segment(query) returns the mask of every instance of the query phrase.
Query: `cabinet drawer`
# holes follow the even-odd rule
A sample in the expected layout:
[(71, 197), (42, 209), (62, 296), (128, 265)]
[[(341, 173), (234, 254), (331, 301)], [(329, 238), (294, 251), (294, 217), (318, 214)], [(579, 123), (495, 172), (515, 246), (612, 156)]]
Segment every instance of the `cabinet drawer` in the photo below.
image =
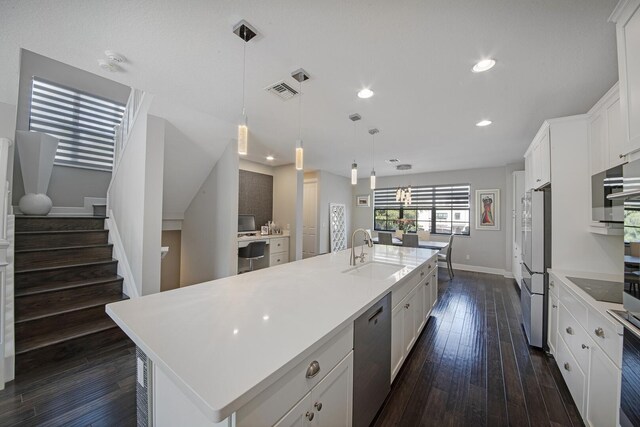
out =
[[(302, 398), (332, 370), (353, 348), (353, 325), (351, 324), (299, 364), (281, 377), (278, 381), (270, 386), (239, 410), (236, 414), (236, 427), (272, 426), (280, 419)], [(313, 362), (317, 362), (320, 369), (314, 377), (306, 378), (307, 370)]]
[(617, 325), (613, 323), (613, 320), (609, 320), (599, 313), (589, 309), (588, 316), (587, 331), (592, 340), (603, 349), (606, 354), (610, 357), (617, 367), (621, 367), (622, 349), (622, 336), (617, 333)]
[(586, 380), (586, 376), (585, 375), (572, 355), (564, 341), (562, 336), (559, 336), (557, 342), (557, 354), (556, 361), (569, 390), (580, 413), (584, 415), (584, 407)]
[(559, 311), (558, 332), (564, 341), (583, 371), (587, 372), (589, 365), (589, 347), (593, 345), (585, 330), (583, 328), (571, 314), (563, 304), (559, 304)]
[(273, 266), (283, 264), (288, 262), (288, 253), (277, 253), (273, 254), (270, 254), (269, 262), (269, 266)]
[(270, 253), (273, 254), (279, 253), (286, 252), (288, 253), (289, 249), (289, 239), (287, 238), (274, 238), (276, 239), (271, 239), (270, 244)]
[(587, 325), (587, 309), (585, 305), (580, 301), (579, 301), (577, 296), (576, 296), (563, 285), (560, 289), (559, 293), (559, 297), (560, 301), (577, 321), (579, 325)]
[(427, 265), (420, 267), (409, 276), (403, 279), (404, 283), (400, 284), (399, 287), (392, 289), (392, 302), (391, 306), (394, 308), (425, 278), (427, 277)]

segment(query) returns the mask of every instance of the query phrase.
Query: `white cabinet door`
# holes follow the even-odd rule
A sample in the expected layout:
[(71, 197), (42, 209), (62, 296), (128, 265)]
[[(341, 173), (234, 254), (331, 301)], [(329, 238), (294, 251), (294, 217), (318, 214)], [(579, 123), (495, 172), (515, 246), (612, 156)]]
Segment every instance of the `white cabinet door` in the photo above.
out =
[(527, 191), (534, 188), (534, 174), (533, 167), (534, 169), (533, 160), (533, 150), (525, 156), (525, 191)]
[(433, 272), (431, 276), (431, 280), (432, 282), (430, 287), (431, 289), (431, 307), (433, 308), (437, 302), (438, 298), (438, 269), (436, 268)]
[[(425, 284), (428, 283), (428, 278), (422, 281), (416, 288), (415, 307), (413, 307), (414, 311), (414, 323), (416, 332), (416, 336), (419, 334), (426, 322), (426, 315), (425, 308), (428, 301), (425, 301), (425, 296), (428, 290)], [(430, 292), (429, 297), (430, 299)]]
[(352, 404), (353, 374), (353, 352), (352, 352), (343, 360), (321, 381), (311, 390), (311, 406), (310, 411), (313, 415), (311, 422), (311, 426), (324, 427), (344, 426), (349, 427), (352, 425)]
[(409, 353), (416, 339), (417, 334), (416, 309), (419, 305), (417, 301), (417, 286), (409, 294), (406, 298), (406, 302), (403, 306), (404, 310), (403, 333), (403, 347), (405, 356)]
[(621, 164), (625, 161), (623, 154), (625, 153), (625, 141), (623, 131), (622, 118), (620, 108), (620, 100), (618, 96), (616, 100), (606, 107), (607, 123), (607, 137), (608, 153), (607, 151), (608, 163), (607, 168), (614, 167)]
[(549, 317), (548, 328), (548, 343), (550, 350), (551, 354), (556, 354), (557, 339), (558, 333), (558, 320), (559, 302), (557, 296), (550, 292), (549, 291), (548, 297), (549, 301), (548, 308)]
[(406, 309), (404, 307), (407, 298), (404, 298), (392, 311), (392, 318), (391, 320), (392, 326), (391, 359), (391, 383), (403, 364), (405, 358), (405, 354), (403, 342), (404, 321), (404, 317)]
[(618, 402), (620, 387), (620, 371), (599, 346), (591, 342), (590, 351), (590, 359), (589, 384), (587, 402), (587, 424), (593, 427), (600, 427), (618, 425)]
[(311, 413), (310, 409), (311, 405), (311, 392), (309, 392), (282, 418), (275, 424), (275, 427), (305, 427), (310, 425), (309, 422), (314, 417)]
[(432, 276), (430, 275), (425, 278), (421, 284), (423, 288), (423, 311), (422, 315), (424, 324), (426, 324), (427, 319), (430, 314), (433, 305), (432, 300), (432, 293), (431, 289), (432, 283)]
[(608, 169), (609, 159), (609, 150), (606, 141), (607, 134), (606, 119), (604, 112), (600, 111), (592, 117), (589, 123), (589, 145), (590, 167), (590, 176)]
[(620, 81), (620, 95), (623, 126), (623, 133), (625, 137), (626, 147), (625, 152), (640, 149), (640, 0), (629, 0), (624, 9), (616, 19), (618, 52), (618, 65)]
[(534, 171), (538, 171), (535, 179), (535, 188), (539, 188), (551, 182), (550, 171), (551, 154), (550, 145), (549, 130), (547, 129), (543, 134), (538, 143), (534, 152)]

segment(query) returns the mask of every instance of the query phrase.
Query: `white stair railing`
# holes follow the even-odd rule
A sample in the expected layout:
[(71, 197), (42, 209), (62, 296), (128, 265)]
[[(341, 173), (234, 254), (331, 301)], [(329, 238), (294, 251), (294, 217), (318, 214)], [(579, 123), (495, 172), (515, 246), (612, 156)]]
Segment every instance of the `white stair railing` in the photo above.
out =
[(15, 355), (14, 338), (13, 280), (13, 234), (14, 218), (10, 210), (10, 197), (11, 193), (8, 180), (9, 149), (13, 141), (7, 138), (0, 138), (0, 353), (1, 357), (0, 364), (0, 390), (4, 388), (5, 383), (12, 380), (14, 376), (14, 359)]
[(116, 126), (115, 130), (114, 147), (114, 170), (116, 168), (128, 139), (129, 133), (135, 121), (141, 103), (144, 96), (144, 92), (140, 90), (132, 88), (125, 108), (122, 121), (120, 125)]

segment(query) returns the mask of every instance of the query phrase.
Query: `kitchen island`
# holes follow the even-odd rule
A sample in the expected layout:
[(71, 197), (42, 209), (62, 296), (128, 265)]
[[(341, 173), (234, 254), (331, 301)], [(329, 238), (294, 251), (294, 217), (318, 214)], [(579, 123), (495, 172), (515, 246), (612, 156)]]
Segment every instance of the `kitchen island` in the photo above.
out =
[[(272, 425), (284, 419), (305, 401), (313, 389), (340, 366), (348, 367), (353, 348), (353, 321), (391, 291), (393, 303), (391, 366), (392, 380), (422, 329), (437, 297), (437, 250), (376, 245), (366, 249), (366, 263), (353, 267), (349, 265), (350, 250), (324, 255), (275, 267), (108, 305), (107, 312), (151, 362), (146, 377), (138, 372), (138, 381), (149, 386), (149, 416), (153, 425), (215, 425), (236, 426), (261, 424)], [(339, 415), (350, 426), (351, 407), (344, 407)], [(316, 422), (332, 413), (326, 403), (324, 411), (317, 409)], [(347, 388), (352, 384), (350, 369), (344, 369)], [(314, 415), (302, 407), (302, 412), (310, 422)], [(319, 369), (309, 376), (314, 361)], [(347, 390), (346, 400), (350, 403), (351, 391)]]

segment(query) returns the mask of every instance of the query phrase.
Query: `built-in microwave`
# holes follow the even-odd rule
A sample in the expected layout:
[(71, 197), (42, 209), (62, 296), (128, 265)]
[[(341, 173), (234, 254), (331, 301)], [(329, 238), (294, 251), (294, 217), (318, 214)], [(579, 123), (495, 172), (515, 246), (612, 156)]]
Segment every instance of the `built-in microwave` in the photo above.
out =
[(623, 192), (623, 166), (621, 165), (599, 173), (592, 176), (592, 220), (596, 222), (613, 223), (624, 223), (624, 209), (622, 200), (611, 199), (606, 196), (613, 194)]

